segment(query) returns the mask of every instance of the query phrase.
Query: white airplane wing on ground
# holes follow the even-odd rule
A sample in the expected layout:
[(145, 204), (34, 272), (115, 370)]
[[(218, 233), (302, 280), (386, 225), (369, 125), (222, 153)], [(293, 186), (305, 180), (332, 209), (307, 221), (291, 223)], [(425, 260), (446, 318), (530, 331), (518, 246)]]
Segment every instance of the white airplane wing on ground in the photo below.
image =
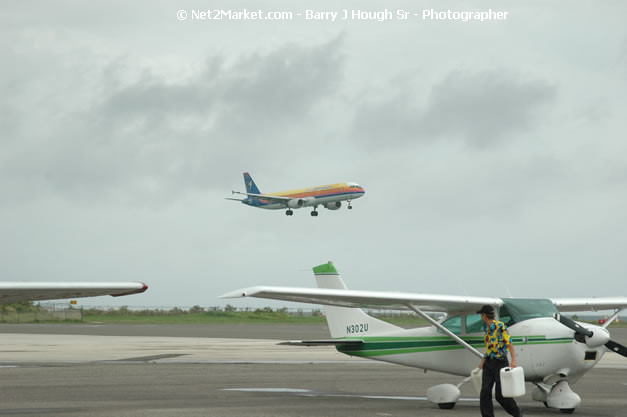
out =
[(279, 287), (259, 286), (234, 291), (223, 295), (218, 298), (233, 298), (248, 297), (263, 298), (297, 302), (346, 307), (379, 309), (406, 310), (410, 305), (423, 311), (452, 313), (457, 312), (475, 312), (485, 304), (489, 304), (499, 308), (504, 302), (499, 298), (463, 296), (437, 295), (410, 293), (350, 290), (336, 289)]
[(0, 282), (0, 303), (4, 304), (25, 301), (64, 299), (110, 295), (115, 297), (141, 293), (149, 289), (146, 284), (139, 282), (109, 282), (105, 283), (73, 282)]

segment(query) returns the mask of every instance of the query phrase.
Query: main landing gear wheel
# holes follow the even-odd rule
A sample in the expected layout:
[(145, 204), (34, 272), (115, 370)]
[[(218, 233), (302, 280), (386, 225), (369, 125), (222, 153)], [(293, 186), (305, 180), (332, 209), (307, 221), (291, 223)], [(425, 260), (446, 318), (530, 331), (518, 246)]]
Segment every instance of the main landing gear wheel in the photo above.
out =
[(315, 217), (318, 216), (318, 212), (314, 210), (314, 211), (311, 212), (311, 216)]
[(456, 404), (455, 402), (450, 402), (452, 403), (439, 403), (437, 404), (440, 409), (452, 409), (454, 408)]
[(287, 217), (288, 216), (292, 216), (293, 215), (293, 211), (290, 209), (289, 208), (286, 212)]

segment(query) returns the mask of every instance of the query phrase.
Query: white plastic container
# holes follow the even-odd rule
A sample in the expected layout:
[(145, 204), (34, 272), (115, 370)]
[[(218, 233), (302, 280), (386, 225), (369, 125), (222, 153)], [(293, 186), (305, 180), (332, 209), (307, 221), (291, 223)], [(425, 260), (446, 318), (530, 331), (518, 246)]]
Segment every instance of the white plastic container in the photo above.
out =
[(478, 395), (480, 395), (482, 387), (482, 376), (483, 370), (479, 368), (475, 368), (471, 373), (471, 377), (472, 383)]
[(510, 367), (501, 368), (500, 374), (502, 396), (511, 398), (525, 395), (525, 386), (524, 371), (522, 367), (510, 368)]

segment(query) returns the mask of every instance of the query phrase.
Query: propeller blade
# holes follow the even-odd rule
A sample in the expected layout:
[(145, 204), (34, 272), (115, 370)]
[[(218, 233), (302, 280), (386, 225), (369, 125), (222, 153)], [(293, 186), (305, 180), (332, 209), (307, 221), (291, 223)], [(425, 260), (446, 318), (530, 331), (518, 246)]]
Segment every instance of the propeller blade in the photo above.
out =
[(605, 344), (606, 347), (612, 351), (621, 355), (625, 357), (627, 357), (627, 347), (624, 346), (616, 342), (610, 340), (610, 341)]
[(592, 337), (593, 332), (581, 326), (571, 319), (560, 314), (553, 314), (553, 317), (557, 320), (562, 324), (580, 334), (588, 337)]

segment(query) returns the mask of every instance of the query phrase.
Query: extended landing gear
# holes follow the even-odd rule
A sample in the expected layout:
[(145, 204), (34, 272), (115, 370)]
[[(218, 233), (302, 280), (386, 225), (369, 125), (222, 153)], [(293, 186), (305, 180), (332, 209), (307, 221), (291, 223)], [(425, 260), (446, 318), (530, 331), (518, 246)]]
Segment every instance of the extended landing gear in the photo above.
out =
[(565, 380), (561, 380), (552, 386), (541, 383), (537, 383), (535, 388), (532, 391), (532, 399), (542, 402), (548, 408), (554, 408), (558, 409), (565, 414), (572, 414), (581, 402), (580, 397), (570, 389), (568, 382)]
[(318, 216), (318, 212), (316, 211), (317, 207), (318, 206), (316, 206), (311, 213), (311, 216), (316, 217)]
[(461, 394), (459, 389), (457, 386), (450, 384), (441, 384), (429, 388), (427, 391), (427, 399), (431, 402), (438, 405), (439, 409), (453, 409)]
[(293, 211), (290, 209), (289, 208), (286, 212), (287, 217), (288, 216), (292, 216), (293, 215)]
[(350, 200), (347, 200), (347, 207), (348, 209), (352, 209), (351, 202)]

